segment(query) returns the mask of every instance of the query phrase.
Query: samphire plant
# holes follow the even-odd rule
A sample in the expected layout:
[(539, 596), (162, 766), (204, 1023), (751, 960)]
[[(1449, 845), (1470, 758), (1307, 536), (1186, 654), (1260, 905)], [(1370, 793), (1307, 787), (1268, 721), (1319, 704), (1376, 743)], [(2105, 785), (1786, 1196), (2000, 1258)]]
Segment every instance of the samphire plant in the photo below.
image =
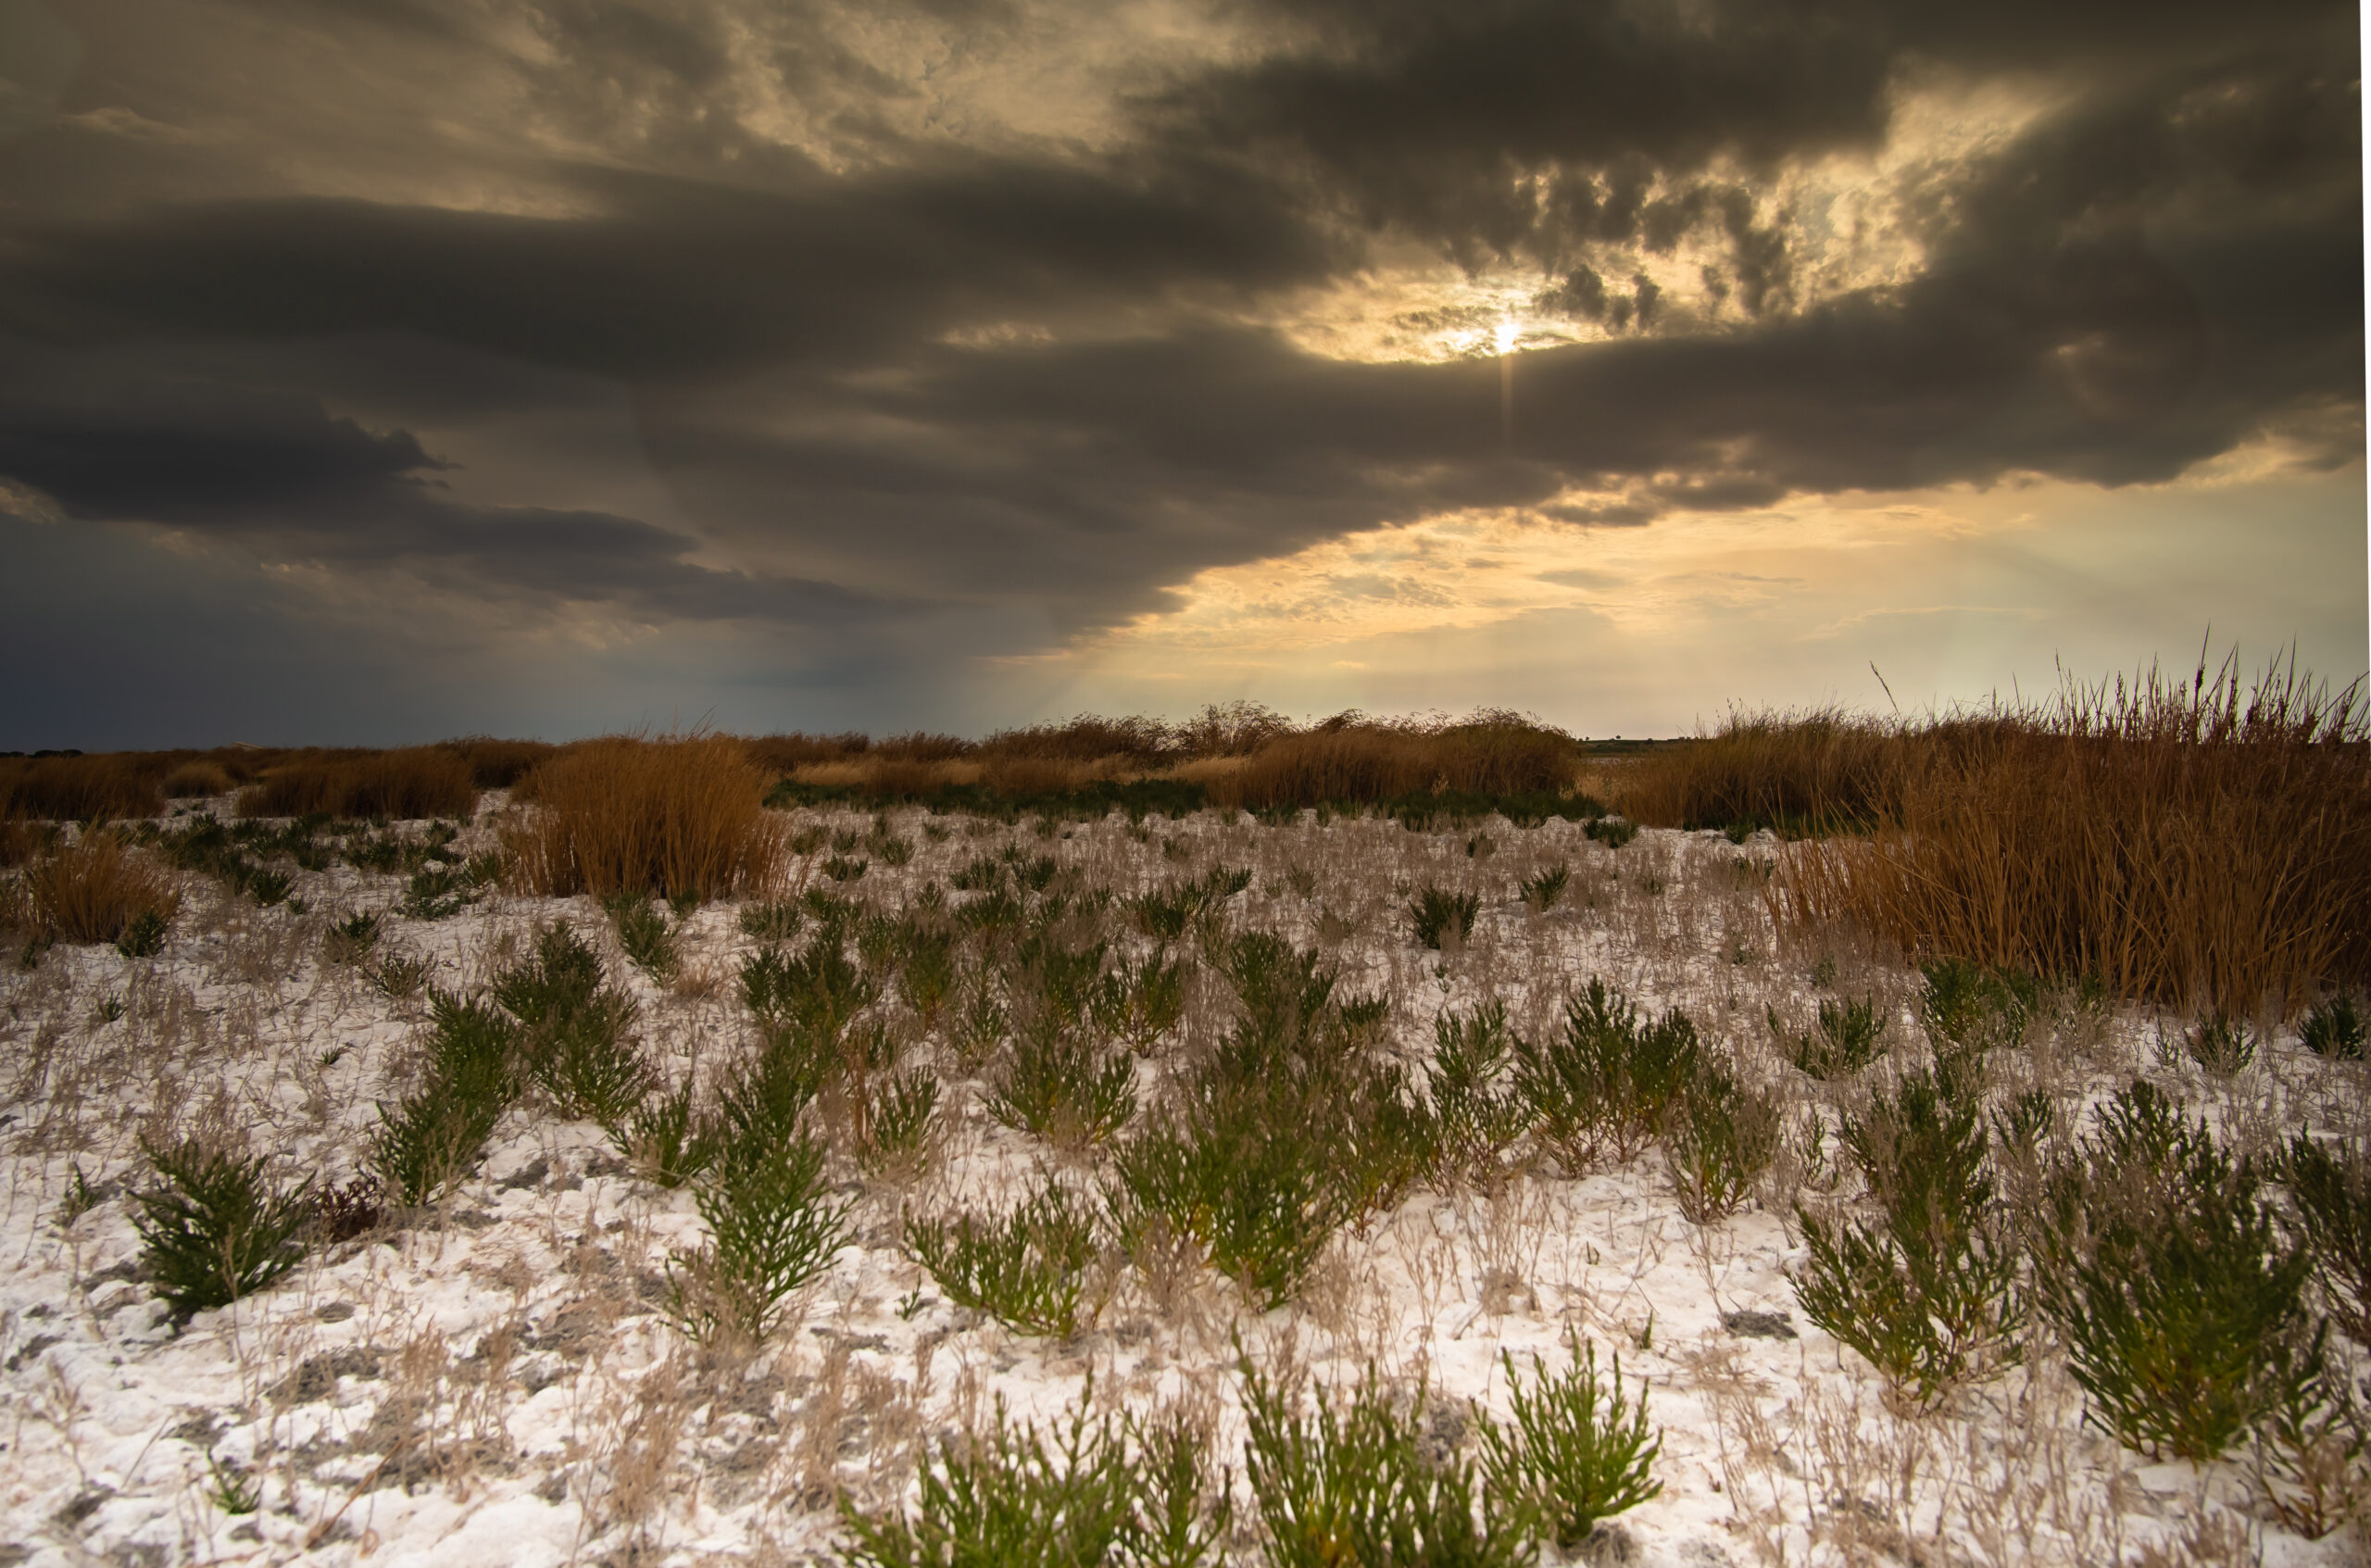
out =
[(1068, 1338), (1078, 1330), (1089, 1269), (1099, 1251), (1092, 1210), (1064, 1188), (1049, 1182), (1008, 1212), (908, 1218), (905, 1247), (935, 1276), (951, 1301), (985, 1311), (1022, 1332)]
[(2327, 1374), (2324, 1338), (2307, 1314), (2304, 1292), (2314, 1261), (2305, 1245), (2286, 1238), (2254, 1163), (2234, 1156), (2155, 1087), (2143, 1080), (2099, 1109), (2096, 1129), (2051, 1181), (2038, 1278), (2039, 1297), (2066, 1344), (2074, 1375), (2089, 1395), (2090, 1419), (2144, 1454), (2205, 1463), (2232, 1450), (2272, 1412), (2294, 1402), (2319, 1403), (2315, 1390)]
[(2019, 1252), (1997, 1206), (1983, 1119), (1974, 1099), (1948, 1097), (1930, 1073), (1912, 1073), (1891, 1094), (1878, 1093), (1864, 1118), (1846, 1118), (1841, 1134), (1878, 1202), (1881, 1217), (1875, 1224), (1800, 1213), (1810, 1260), (1796, 1289), (1807, 1317), (1878, 1368), (1898, 1398), (1930, 1408), (1957, 1387), (2003, 1370), (2020, 1355), (2016, 1339), (2026, 1311), (2018, 1285)]
[(1512, 1404), (1512, 1425), (1482, 1423), (1480, 1436), (1487, 1491), (1494, 1497), (1516, 1501), (1535, 1517), (1541, 1531), (1566, 1553), (1581, 1548), (1598, 1522), (1661, 1495), (1662, 1485), (1650, 1475), (1653, 1461), (1661, 1451), (1661, 1434), (1649, 1435), (1646, 1386), (1640, 1386), (1634, 1403), (1625, 1394), (1618, 1353), (1613, 1361), (1610, 1386), (1600, 1381), (1593, 1346), (1575, 1338), (1570, 1343), (1571, 1365), (1560, 1373), (1541, 1365), (1537, 1378), (1527, 1384), (1518, 1377), (1512, 1355), (1501, 1352)]
[(265, 1178), (269, 1156), (244, 1157), (199, 1137), (161, 1144), (144, 1137), (140, 1145), (158, 1180), (155, 1186), (133, 1192), (133, 1223), (158, 1294), (182, 1316), (225, 1305), (270, 1284), (303, 1261), (303, 1236), (313, 1216), (310, 1177), (284, 1189)]
[(1372, 1374), (1339, 1402), (1319, 1388), (1307, 1405), (1273, 1385), (1246, 1361), (1242, 1367), (1245, 1410), (1249, 1428), (1245, 1464), (1258, 1508), (1269, 1562), (1279, 1568), (1335, 1568), (1341, 1564), (1469, 1564), (1475, 1568), (1511, 1568), (1529, 1558), (1538, 1515), (1531, 1493), (1487, 1486), (1473, 1460), (1460, 1453), (1427, 1454), (1422, 1440), (1423, 1396), (1403, 1409)]
[(867, 1514), (843, 1496), (838, 1504), (852, 1562), (874, 1568), (990, 1568), (1010, 1563), (1053, 1568), (1193, 1568), (1214, 1562), (1232, 1516), (1223, 1477), (1213, 1474), (1206, 1439), (1193, 1424), (1173, 1419), (1123, 1424), (1091, 1415), (1092, 1383), (1067, 1420), (1044, 1428), (1012, 1424), (1000, 1400), (985, 1434), (945, 1438), (920, 1468), (918, 1498), (911, 1508)]
[(1675, 1010), (1650, 1021), (1619, 992), (1593, 977), (1584, 993), (1566, 1001), (1564, 1031), (1537, 1045), (1521, 1044), (1515, 1057), (1514, 1088), (1529, 1107), (1540, 1138), (1570, 1172), (1582, 1172), (1605, 1155), (1627, 1162), (1662, 1133), (1678, 1100), (1696, 1076), (1701, 1050), (1693, 1021)]
[(484, 1003), (433, 990), (431, 1028), (424, 1071), (415, 1090), (393, 1106), (381, 1104), (381, 1123), (372, 1138), (372, 1166), (387, 1193), (400, 1204), (416, 1207), (436, 1202), (476, 1166), (497, 1123), (520, 1091), (515, 1049), (517, 1026), (506, 1013)]
[(803, 1113), (821, 1087), (814, 1060), (778, 1036), (735, 1075), (722, 1095), (711, 1160), (696, 1185), (696, 1204), (711, 1235), (709, 1243), (695, 1252), (676, 1254), (670, 1263), (671, 1308), (680, 1326), (701, 1342), (757, 1343), (770, 1333), (789, 1297), (822, 1273), (847, 1237), (847, 1213), (853, 1200), (834, 1201), (825, 1182), (825, 1148), (802, 1123)]

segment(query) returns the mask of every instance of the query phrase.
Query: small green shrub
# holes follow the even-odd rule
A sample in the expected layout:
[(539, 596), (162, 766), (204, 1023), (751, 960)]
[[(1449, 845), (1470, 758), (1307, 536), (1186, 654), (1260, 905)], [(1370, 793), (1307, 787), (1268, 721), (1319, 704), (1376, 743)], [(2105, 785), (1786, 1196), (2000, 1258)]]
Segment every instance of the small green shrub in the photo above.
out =
[(981, 1568), (1007, 1564), (1063, 1568), (1149, 1565), (1137, 1512), (1140, 1478), (1118, 1431), (1107, 1421), (1089, 1425), (1089, 1391), (1063, 1430), (1050, 1439), (1035, 1426), (1011, 1426), (999, 1400), (993, 1428), (982, 1438), (942, 1438), (936, 1453), (920, 1466), (920, 1495), (912, 1513), (863, 1514), (844, 1495), (838, 1506), (850, 1540), (849, 1560), (874, 1568)]
[(391, 955), (370, 968), (368, 972), (372, 988), (391, 999), (403, 1000), (417, 995), (426, 984), (435, 966), (433, 960), (421, 955)]
[(2242, 1070), (2253, 1061), (2258, 1047), (2254, 1032), (2244, 1023), (2217, 1011), (2200, 1020), (2198, 1023), (2183, 1032), (2181, 1038), (2182, 1053), (2209, 1072), (2225, 1077)]
[(1122, 960), (1110, 972), (1101, 977), (1089, 1003), (1097, 1026), (1125, 1042), (1138, 1056), (1148, 1054), (1156, 1041), (1178, 1023), (1184, 1010), (1186, 969), (1184, 960), (1166, 960), (1158, 952), (1135, 961)]
[(1638, 829), (1635, 823), (1621, 818), (1603, 816), (1586, 822), (1584, 830), (1587, 837), (1618, 851), (1636, 838)]
[(2343, 1331), (2361, 1345), (2371, 1346), (2371, 1166), (2359, 1145), (2328, 1146), (2300, 1131), (2289, 1145), (2285, 1173), (2302, 1234), (2332, 1315)]
[(833, 922), (827, 922), (812, 941), (794, 955), (772, 947), (750, 957), (740, 968), (740, 988), (744, 1002), (769, 1032), (795, 1029), (825, 1041), (836, 1041), (857, 1014), (879, 997), (879, 984), (847, 959)]
[(721, 1128), (714, 1122), (695, 1114), (692, 1084), (688, 1081), (672, 1091), (651, 1095), (608, 1129), (611, 1145), (642, 1178), (671, 1190), (698, 1177), (713, 1164), (721, 1144)]
[(992, 1083), (986, 1101), (989, 1111), (1004, 1123), (1068, 1147), (1091, 1147), (1105, 1142), (1134, 1116), (1136, 1107), (1134, 1060), (1128, 1053), (1103, 1048), (1048, 1010), (1017, 1032), (1000, 1071)]
[(1542, 913), (1557, 906), (1569, 885), (1571, 872), (1569, 863), (1560, 860), (1554, 865), (1520, 880), (1519, 892), (1524, 903)]
[(1687, 1218), (1702, 1225), (1728, 1216), (1744, 1204), (1775, 1157), (1782, 1129), (1776, 1107), (1767, 1095), (1742, 1087), (1725, 1064), (1701, 1058), (1665, 1130), (1666, 1155), (1679, 1205)]
[(1242, 1369), (1248, 1440), (1246, 1450), (1247, 1474), (1260, 1513), (1268, 1562), (1276, 1568), (1336, 1568), (1342, 1564), (1456, 1564), (1480, 1568), (1511, 1568), (1527, 1559), (1537, 1518), (1525, 1499), (1484, 1486), (1472, 1461), (1460, 1454), (1426, 1455), (1422, 1440), (1422, 1399), (1403, 1415), (1371, 1374), (1338, 1411), (1321, 1388), (1309, 1413), (1272, 1386), (1246, 1361)]
[(1542, 1138), (1569, 1171), (1580, 1172), (1609, 1151), (1620, 1162), (1632, 1159), (1662, 1131), (1697, 1070), (1700, 1048), (1693, 1021), (1676, 1010), (1649, 1022), (1619, 993), (1594, 977), (1583, 996), (1567, 999), (1565, 1027), (1562, 1034), (1537, 1045), (1516, 1042), (1514, 1083)]
[(847, 1238), (847, 1204), (829, 1201), (822, 1145), (777, 1123), (759, 1136), (732, 1136), (721, 1143), (713, 1164), (696, 1190), (696, 1201), (712, 1238), (699, 1251), (670, 1260), (671, 1308), (679, 1325), (700, 1343), (762, 1341), (777, 1319), (786, 1298), (824, 1272)]
[(925, 1069), (918, 1068), (883, 1076), (865, 1089), (867, 1103), (856, 1151), (859, 1165), (870, 1175), (910, 1174), (921, 1171), (928, 1158), (935, 1130), (935, 1117), (941, 1092), (939, 1078)]
[(896, 981), (899, 996), (923, 1021), (925, 1028), (935, 1026), (956, 985), (958, 978), (957, 950), (951, 935), (941, 930), (924, 929), (914, 932)]
[(1241, 1012), (1231, 1035), (1246, 1053), (1264, 1059), (1305, 1049), (1336, 1014), (1332, 1010), (1336, 972), (1318, 951), (1301, 951), (1273, 933), (1252, 931), (1233, 939), (1223, 949), (1220, 968), (1236, 993)]
[(377, 915), (354, 910), (333, 924), (324, 939), (322, 955), (331, 962), (345, 965), (358, 965), (374, 949), (383, 932), (383, 920)]
[(2016, 1360), (2026, 1306), (2017, 1287), (2018, 1254), (1995, 1209), (1985, 1130), (1975, 1102), (1946, 1098), (1932, 1077), (1908, 1076), (1893, 1097), (1877, 1096), (1866, 1119), (1847, 1118), (1841, 1134), (1880, 1201), (1885, 1219), (1875, 1227), (1801, 1214), (1810, 1260), (1796, 1290), (1808, 1318), (1877, 1367), (1898, 1396), (1931, 1408), (1956, 1387), (2003, 1370)]
[(303, 1234), (313, 1214), (309, 1177), (292, 1189), (277, 1190), (264, 1177), (268, 1156), (244, 1158), (196, 1139), (160, 1145), (143, 1137), (141, 1146), (161, 1185), (133, 1193), (132, 1221), (158, 1293), (180, 1316), (223, 1306), (266, 1286), (303, 1261)]
[(605, 990), (572, 1012), (549, 1021), (521, 1036), (531, 1076), (565, 1116), (591, 1121), (607, 1127), (617, 1125), (646, 1099), (653, 1083), (653, 1071), (627, 1032), (637, 1011), (631, 998)]
[(170, 923), (170, 918), (157, 908), (143, 909), (128, 920), (115, 945), (119, 954), (128, 959), (155, 957), (162, 952)]
[(2066, 1344), (2074, 1375), (2086, 1390), (2093, 1421), (2144, 1453), (2205, 1464), (2230, 1450), (2274, 1411), (2308, 1394), (2324, 1367), (2304, 1311), (2303, 1289), (2315, 1261), (2304, 1245), (2285, 1243), (2273, 1208), (2261, 1198), (2259, 1172), (2217, 1145), (2202, 1121), (2189, 1123), (2163, 1095), (2143, 1081), (2101, 1108), (2077, 1163), (2059, 1172), (2052, 1185), (2038, 1294)]
[(1528, 1386), (1518, 1378), (1512, 1355), (1501, 1352), (1512, 1404), (1512, 1429), (1485, 1422), (1480, 1434), (1488, 1494), (1520, 1500), (1561, 1551), (1578, 1549), (1599, 1522), (1661, 1495), (1662, 1484), (1651, 1478), (1652, 1462), (1661, 1451), (1661, 1436), (1648, 1434), (1647, 1388), (1642, 1385), (1634, 1406), (1625, 1396), (1618, 1354), (1614, 1358), (1610, 1389), (1600, 1384), (1592, 1342), (1585, 1349), (1577, 1336), (1571, 1343), (1571, 1366), (1559, 1374), (1542, 1368), (1537, 1381)]
[(592, 948), (563, 923), (543, 934), (533, 956), (496, 978), (493, 994), (521, 1023), (517, 1047), (529, 1074), (566, 1115), (616, 1126), (645, 1099), (651, 1086), (651, 1070), (627, 1035), (638, 1010), (632, 998), (604, 986), (605, 967)]
[(1304, 1128), (1276, 1127), (1238, 1109), (1203, 1113), (1193, 1125), (1160, 1117), (1117, 1149), (1108, 1198), (1126, 1240), (1140, 1239), (1157, 1221), (1170, 1235), (1194, 1242), (1218, 1272), (1237, 1283), (1265, 1309), (1282, 1305), (1295, 1295), (1323, 1248), (1349, 1217), (1331, 1153)]
[(515, 1050), (517, 1030), (510, 1019), (485, 1004), (433, 992), (432, 1029), (427, 1067), (419, 1088), (395, 1106), (380, 1105), (382, 1123), (373, 1135), (373, 1166), (385, 1190), (404, 1205), (416, 1207), (436, 1202), (476, 1165), (494, 1129), (518, 1092)]
[(2342, 992), (2315, 1003), (2308, 1011), (2301, 1028), (2302, 1043), (2318, 1055), (2340, 1060), (2362, 1060), (2371, 1032), (2354, 997)]
[(268, 870), (257, 870), (246, 879), (245, 892), (259, 907), (273, 907), (286, 901), (293, 889), (293, 880), (287, 873)]
[(1981, 1053), (2017, 1042), (2040, 1006), (2039, 983), (2027, 975), (1994, 972), (1965, 960), (1944, 958), (1923, 965), (1925, 983), (1919, 1008), (1921, 1020), (1938, 1056), (1960, 1051)]
[(478, 902), (483, 890), (465, 866), (428, 865), (414, 872), (408, 880), (400, 908), (410, 918), (431, 921), (445, 919)]
[(681, 972), (678, 931), (670, 926), (665, 912), (646, 895), (627, 894), (603, 900), (621, 945), (629, 960), (657, 984), (666, 985)]
[(835, 882), (846, 883), (860, 879), (869, 868), (869, 860), (834, 855), (824, 860), (822, 868), (825, 875)]
[(561, 1019), (589, 1004), (605, 979), (604, 966), (596, 951), (563, 922), (540, 935), (533, 955), (498, 975), (493, 986), (494, 998), (531, 1029)]
[(796, 900), (756, 901), (745, 907), (738, 915), (739, 929), (746, 935), (759, 941), (771, 944), (786, 943), (797, 936), (804, 919), (804, 911)]
[(1445, 1153), (1461, 1169), (1490, 1167), (1529, 1127), (1530, 1110), (1510, 1082), (1510, 1066), (1521, 1045), (1509, 1030), (1504, 1001), (1494, 1001), (1462, 1017), (1445, 1010), (1435, 1019), (1436, 1047), (1428, 1086)]
[(1428, 948), (1440, 949), (1446, 937), (1461, 944), (1469, 939), (1479, 910), (1478, 894), (1453, 892), (1427, 884), (1408, 908), (1417, 943)]
[(1098, 1251), (1093, 1214), (1063, 1187), (1048, 1183), (1009, 1212), (908, 1220), (904, 1239), (908, 1251), (933, 1273), (952, 1302), (985, 1311), (1022, 1332), (1068, 1338), (1078, 1330), (1086, 1274)]
[(1001, 1047), (1010, 1028), (1010, 1014), (998, 991), (995, 971), (985, 963), (971, 969), (959, 984), (959, 1002), (948, 1036), (961, 1064), (973, 1070), (992, 1058)]
[(1816, 1030), (1807, 1034), (1788, 1031), (1774, 1008), (1767, 1012), (1769, 1025), (1793, 1064), (1812, 1077), (1833, 1083), (1861, 1072), (1883, 1054), (1886, 1022), (1873, 997), (1853, 1000), (1826, 999), (1819, 1002)]

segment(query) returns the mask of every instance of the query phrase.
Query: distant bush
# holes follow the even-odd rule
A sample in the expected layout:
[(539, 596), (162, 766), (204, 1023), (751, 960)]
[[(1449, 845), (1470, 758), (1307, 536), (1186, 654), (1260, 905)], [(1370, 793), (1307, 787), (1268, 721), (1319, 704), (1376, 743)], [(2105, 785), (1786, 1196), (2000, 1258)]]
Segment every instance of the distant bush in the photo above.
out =
[(1576, 743), (1563, 732), (1508, 713), (1487, 710), (1462, 721), (1443, 724), (1377, 722), (1351, 713), (1307, 731), (1273, 736), (1249, 754), (1239, 771), (1212, 776), (1210, 785), (1215, 804), (1254, 809), (1277, 806), (1380, 802), (1437, 789), (1496, 795), (1563, 791), (1573, 784), (1580, 753)]
[(435, 746), (371, 752), (300, 755), (270, 768), (256, 784), (239, 794), (238, 811), (245, 817), (299, 817), (310, 814), (406, 820), (467, 816), (475, 810), (479, 792), (469, 763), (454, 752)]
[(237, 784), (219, 762), (201, 759), (179, 764), (164, 775), (158, 785), (162, 794), (172, 798), (218, 796), (229, 793)]
[(140, 754), (97, 754), (89, 756), (0, 759), (0, 819), (10, 816), (60, 822), (94, 822), (154, 818), (165, 808), (156, 782), (163, 771)]
[(508, 788), (560, 748), (541, 741), (500, 739), (483, 735), (473, 735), (441, 741), (436, 748), (455, 755), (468, 770), (472, 782), (480, 789)]
[(728, 737), (698, 734), (651, 739), (616, 735), (568, 748), (537, 768), (519, 791), (535, 803), (528, 822), (504, 836), (520, 882), (528, 891), (547, 896), (692, 893), (706, 899), (767, 892), (776, 882), (785, 850), (784, 824), (760, 807), (766, 778), (748, 760), (739, 742)]

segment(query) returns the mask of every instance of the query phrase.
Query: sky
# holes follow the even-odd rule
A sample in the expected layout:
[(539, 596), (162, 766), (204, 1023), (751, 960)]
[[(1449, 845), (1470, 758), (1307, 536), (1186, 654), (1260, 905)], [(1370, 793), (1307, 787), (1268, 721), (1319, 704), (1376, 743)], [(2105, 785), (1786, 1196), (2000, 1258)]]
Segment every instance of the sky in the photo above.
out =
[(2365, 483), (2361, 56), (2356, 6), (2281, 0), (0, 0), (0, 748), (403, 743), (471, 732), (565, 738), (625, 729), (987, 731), (1086, 712), (1179, 715), (1244, 697), (1297, 716), (1517, 709), (1591, 736), (1686, 734), (1740, 708), (1938, 709), (2145, 668), (2287, 657), (2341, 685), (2371, 664)]

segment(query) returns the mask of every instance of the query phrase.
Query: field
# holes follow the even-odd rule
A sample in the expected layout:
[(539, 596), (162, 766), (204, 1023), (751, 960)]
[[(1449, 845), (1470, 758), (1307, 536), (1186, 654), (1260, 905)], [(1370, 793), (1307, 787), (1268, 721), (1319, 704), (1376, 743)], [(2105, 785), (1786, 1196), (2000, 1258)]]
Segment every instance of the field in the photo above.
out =
[(624, 737), (559, 748), (473, 740), (406, 751), (0, 759), (6, 1182), (0, 1289), (0, 1562), (910, 1562), (2333, 1563), (2360, 1561), (2371, 1475), (2371, 1091), (2361, 988), (2371, 977), (2371, 834), (2360, 709), (2293, 681), (2096, 693), (1953, 729), (1807, 716), (1744, 721), (1686, 746), (1590, 746), (1515, 719), (1296, 727), (1239, 707), (1183, 728), (1105, 720), (991, 738)]

